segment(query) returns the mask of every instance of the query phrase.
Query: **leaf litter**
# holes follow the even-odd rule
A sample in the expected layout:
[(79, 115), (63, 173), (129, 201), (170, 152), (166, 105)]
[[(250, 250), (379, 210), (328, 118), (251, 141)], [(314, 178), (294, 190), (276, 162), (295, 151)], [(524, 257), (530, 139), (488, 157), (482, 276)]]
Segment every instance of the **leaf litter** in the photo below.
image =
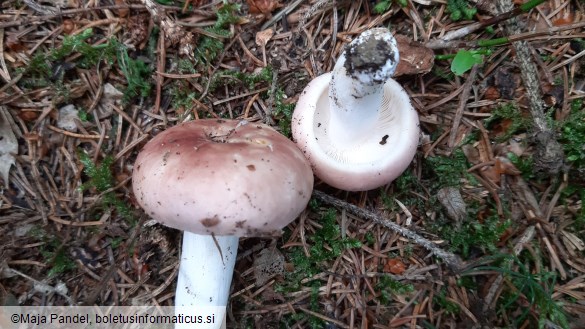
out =
[[(0, 243), (1, 265), (7, 276), (0, 278), (0, 292), (23, 303), (56, 305), (77, 302), (126, 306), (134, 300), (161, 305), (172, 305), (180, 234), (157, 225), (145, 226), (150, 218), (136, 207), (130, 181), (135, 154), (149, 138), (179, 122), (201, 118), (229, 118), (271, 122), (285, 133), (296, 98), (310, 79), (330, 70), (342, 49), (358, 33), (373, 26), (388, 26), (403, 39), (401, 57), (409, 66), (397, 79), (409, 93), (420, 118), (424, 141), (411, 167), (398, 180), (376, 191), (347, 193), (319, 184), (310, 208), (272, 246), (239, 256), (228, 314), (231, 327), (389, 327), (460, 327), (467, 326), (536, 327), (541, 324), (564, 326), (568, 317), (578, 328), (582, 320), (585, 270), (583, 234), (585, 227), (583, 90), (582, 57), (583, 4), (579, 1), (542, 1), (535, 10), (517, 10), (505, 19), (500, 8), (489, 1), (411, 1), (385, 1), (379, 14), (372, 9), (379, 2), (279, 1), (150, 1), (150, 11), (143, 1), (115, 1), (116, 6), (91, 6), (90, 2), (8, 1), (0, 3), (3, 40), (0, 103), (3, 107), (2, 136), (14, 132), (2, 146), (3, 181), (0, 232), (10, 238)], [(546, 105), (539, 126), (555, 133), (539, 138), (558, 138), (567, 155), (557, 173), (540, 173), (534, 162), (538, 144), (531, 98), (539, 88), (527, 84), (520, 53), (509, 43), (526, 40)], [(77, 112), (65, 125), (78, 130), (60, 129), (59, 109), (73, 103)], [(452, 69), (453, 57), (460, 51), (477, 51), (463, 65)], [(521, 20), (520, 31), (507, 32), (508, 18), (515, 15)], [(240, 247), (259, 245), (258, 239), (242, 239)], [(79, 257), (79, 250), (100, 250), (91, 257)], [(78, 254), (72, 267), (63, 256)]]

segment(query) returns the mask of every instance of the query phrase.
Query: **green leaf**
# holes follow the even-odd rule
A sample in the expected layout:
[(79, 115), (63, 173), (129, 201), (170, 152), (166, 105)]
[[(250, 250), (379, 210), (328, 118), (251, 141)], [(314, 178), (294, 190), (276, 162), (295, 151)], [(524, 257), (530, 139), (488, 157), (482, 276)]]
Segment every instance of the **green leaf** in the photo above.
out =
[(483, 61), (481, 55), (476, 53), (461, 49), (456, 55), (452, 62), (451, 67), (451, 71), (456, 75), (460, 76), (472, 68), (474, 64), (479, 64)]

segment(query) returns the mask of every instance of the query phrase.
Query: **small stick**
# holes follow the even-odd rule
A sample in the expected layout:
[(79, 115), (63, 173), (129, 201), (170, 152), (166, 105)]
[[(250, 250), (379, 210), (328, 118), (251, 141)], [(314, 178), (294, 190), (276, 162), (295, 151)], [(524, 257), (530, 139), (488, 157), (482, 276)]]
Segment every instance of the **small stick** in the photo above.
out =
[(432, 49), (442, 48), (442, 46), (453, 40), (459, 39), (487, 26), (493, 25), (521, 14), (527, 12), (540, 4), (544, 2), (544, 0), (532, 0), (513, 9), (483, 21), (468, 25), (459, 29), (447, 33), (441, 38), (427, 42), (426, 46)]
[[(514, 34), (507, 37), (503, 37), (494, 39), (484, 39), (463, 41), (459, 40), (448, 40), (438, 39), (427, 42), (425, 46), (431, 49), (459, 48), (492, 47), (504, 45), (514, 42), (525, 40), (533, 40), (544, 37), (548, 37), (549, 40), (554, 34), (559, 32), (582, 28), (585, 26), (585, 22), (578, 22), (569, 24), (547, 28), (546, 29)], [(575, 38), (576, 36), (572, 34), (566, 38)]]
[[(102, 137), (99, 135), (94, 135), (80, 134), (67, 131), (56, 127), (51, 125), (47, 125), (47, 128), (54, 131), (71, 137), (83, 139), (99, 139)], [(105, 138), (109, 138), (109, 136), (105, 136)]]
[(443, 260), (452, 271), (457, 272), (464, 268), (464, 266), (459, 256), (441, 249), (439, 246), (416, 233), (390, 221), (374, 213), (351, 204), (326, 194), (317, 190), (313, 190), (313, 195), (315, 198), (330, 205), (343, 209), (358, 217), (370, 220), (389, 229), (402, 235), (428, 250), (433, 254)]
[(478, 70), (478, 66), (474, 65), (466, 80), (462, 93), (460, 95), (459, 104), (454, 118), (452, 123), (452, 127), (448, 141), (448, 146), (452, 149), (455, 145), (458, 129), (462, 119), (464, 110), (466, 109), (466, 105), (469, 98), (470, 92)]
[[(547, 118), (544, 112), (544, 104), (542, 100), (542, 92), (540, 82), (540, 76), (532, 58), (530, 47), (526, 41), (519, 41), (511, 43), (516, 52), (516, 60), (519, 66), (527, 97), (529, 104), (529, 110), (532, 120), (532, 127), (534, 139), (536, 143), (536, 151), (534, 156), (536, 169), (552, 175), (557, 175), (564, 165), (564, 154), (562, 146), (556, 141), (554, 130), (549, 126)], [(518, 34), (520, 31), (517, 24), (517, 19), (513, 18), (503, 27), (508, 35)], [(513, 7), (512, 0), (497, 0), (496, 6), (500, 12), (504, 12)]]

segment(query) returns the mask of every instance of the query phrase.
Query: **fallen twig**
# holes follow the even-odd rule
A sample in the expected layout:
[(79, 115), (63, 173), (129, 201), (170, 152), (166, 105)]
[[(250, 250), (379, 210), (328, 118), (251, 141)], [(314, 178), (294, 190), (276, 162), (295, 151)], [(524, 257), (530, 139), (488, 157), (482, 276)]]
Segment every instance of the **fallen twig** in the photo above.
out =
[(426, 47), (433, 49), (449, 48), (451, 43), (450, 41), (462, 38), (478, 30), (501, 22), (517, 16), (523, 13), (527, 12), (546, 0), (531, 0), (531, 1), (486, 20), (475, 23), (447, 33), (441, 39), (432, 40), (426, 43)]
[[(536, 150), (534, 157), (535, 169), (552, 174), (557, 174), (563, 165), (564, 161), (564, 154), (561, 145), (556, 141), (553, 129), (547, 123), (547, 119), (545, 115), (539, 76), (536, 66), (532, 59), (531, 49), (526, 41), (517, 41), (512, 43), (516, 52), (516, 56), (520, 69), (526, 92), (529, 103), (529, 109), (532, 120)], [(512, 18), (509, 23), (505, 25), (505, 29), (508, 35), (513, 35), (519, 33), (519, 29), (516, 18)], [(513, 8), (512, 0), (497, 0), (497, 7), (500, 12), (505, 12)]]
[(453, 272), (457, 272), (464, 268), (464, 265), (458, 256), (442, 249), (434, 243), (421, 236), (418, 234), (367, 210), (358, 207), (314, 189), (313, 195), (316, 199), (336, 207), (344, 209), (358, 217), (370, 220), (391, 230), (398, 233), (430, 251), (436, 256), (442, 259)]

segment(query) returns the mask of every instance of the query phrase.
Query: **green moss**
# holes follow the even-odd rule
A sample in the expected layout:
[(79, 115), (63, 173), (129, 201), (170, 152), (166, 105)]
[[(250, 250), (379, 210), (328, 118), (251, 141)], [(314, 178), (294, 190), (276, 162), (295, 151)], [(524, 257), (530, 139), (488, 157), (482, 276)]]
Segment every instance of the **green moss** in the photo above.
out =
[(480, 206), (476, 203), (468, 205), (468, 212), (466, 218), (457, 226), (449, 219), (444, 218), (438, 220), (430, 229), (449, 242), (449, 249), (460, 254), (465, 258), (469, 256), (473, 248), (480, 250), (485, 254), (495, 254), (498, 250), (498, 244), (502, 235), (511, 224), (510, 220), (503, 221), (495, 214), (489, 216), (480, 222), (478, 218), (481, 213), (489, 212), (493, 205), (486, 205)]
[(99, 193), (103, 193), (102, 200), (102, 207), (107, 208), (114, 207), (122, 218), (126, 219), (133, 225), (136, 221), (131, 208), (124, 202), (117, 197), (113, 191), (107, 191), (115, 186), (115, 180), (110, 167), (114, 162), (114, 158), (110, 156), (107, 156), (100, 165), (96, 165), (88, 155), (82, 151), (78, 153), (78, 157), (84, 166), (84, 173), (89, 177), (89, 181), (81, 185), (81, 189), (84, 190), (91, 188), (95, 188)]
[(236, 13), (240, 10), (241, 5), (234, 3), (228, 3), (219, 8), (216, 13), (217, 15), (217, 19), (214, 26), (205, 28), (205, 31), (212, 35), (217, 35), (219, 38), (212, 37), (208, 35), (204, 35), (201, 37), (195, 50), (195, 56), (197, 63), (208, 64), (215, 60), (224, 48), (223, 39), (231, 36), (229, 25), (236, 23), (241, 19)]
[(507, 155), (507, 157), (522, 174), (523, 178), (528, 181), (535, 178), (534, 161), (532, 156), (518, 156), (510, 151)]
[(403, 295), (414, 291), (414, 286), (411, 284), (404, 284), (396, 280), (389, 276), (383, 276), (379, 278), (378, 282), (375, 286), (375, 291), (380, 293), (379, 301), (383, 304), (389, 304), (392, 300), (392, 295)]
[(433, 188), (438, 188), (461, 185), (461, 180), (465, 178), (471, 181), (474, 181), (473, 177), (467, 173), (468, 165), (466, 157), (461, 149), (457, 149), (449, 156), (442, 156), (428, 157), (424, 160), (427, 162), (427, 166), (432, 172), (432, 178), (431, 183)]
[(486, 127), (490, 128), (497, 122), (504, 120), (510, 120), (511, 122), (506, 132), (502, 135), (497, 137), (495, 141), (500, 142), (506, 141), (514, 135), (522, 131), (527, 129), (530, 125), (529, 119), (523, 116), (520, 110), (512, 103), (508, 103), (498, 107), (492, 112), (492, 116), (485, 120)]
[(277, 285), (275, 289), (281, 292), (285, 292), (298, 291), (302, 287), (301, 280), (311, 277), (321, 272), (326, 262), (331, 261), (340, 256), (345, 249), (361, 247), (361, 242), (355, 239), (345, 238), (341, 238), (340, 233), (340, 228), (336, 221), (337, 215), (336, 210), (330, 209), (321, 214), (322, 218), (318, 221), (323, 227), (307, 238), (307, 242), (312, 246), (309, 249), (310, 257), (306, 256), (301, 247), (295, 247), (287, 254), (291, 262), (294, 266), (294, 271), (286, 274), (285, 284)]
[[(22, 71), (23, 78), (18, 85), (24, 88), (38, 88), (53, 87), (57, 98), (61, 98), (63, 102), (68, 102), (70, 97), (70, 87), (64, 83), (64, 76), (66, 71), (74, 67), (79, 67), (85, 69), (93, 68), (101, 62), (104, 61), (109, 64), (113, 63), (116, 57), (116, 52), (120, 45), (115, 39), (111, 39), (106, 43), (98, 45), (93, 45), (88, 41), (93, 35), (93, 29), (87, 29), (80, 34), (71, 36), (65, 36), (60, 46), (51, 50), (47, 53), (43, 53), (37, 52), (32, 58), (26, 68)], [(66, 62), (66, 58), (78, 53), (79, 57), (73, 63)]]
[(39, 247), (39, 251), (46, 263), (50, 265), (47, 275), (50, 279), (51, 278), (76, 268), (76, 264), (67, 253), (63, 243), (59, 240), (57, 236), (53, 234), (48, 234), (43, 227), (36, 227), (29, 232), (30, 235), (43, 242), (43, 244)]
[(563, 146), (567, 161), (576, 168), (585, 168), (585, 149), (584, 145), (585, 137), (585, 110), (582, 99), (578, 99), (571, 102), (571, 112), (568, 118), (560, 124), (560, 135), (559, 142), (561, 142)]
[[(435, 307), (435, 310), (441, 310), (445, 312), (445, 315), (456, 315), (460, 313), (460, 309), (457, 303), (448, 300), (446, 294), (446, 289), (442, 288), (439, 292), (434, 295), (433, 300), (433, 304)], [(438, 309), (436, 306), (439, 306)]]
[(574, 232), (580, 232), (585, 230), (585, 205), (585, 190), (582, 186), (569, 183), (569, 184), (562, 192), (560, 200), (566, 205), (567, 201), (572, 200), (578, 200), (582, 203), (580, 209), (575, 215), (574, 220), (575, 220), (571, 226)]
[(93, 45), (87, 42), (88, 39), (93, 36), (93, 29), (85, 29), (82, 33), (71, 36), (65, 36), (60, 47), (53, 50), (47, 58), (51, 61), (58, 61), (66, 58), (74, 53), (79, 53), (82, 57), (76, 61), (77, 65), (83, 68), (91, 68), (104, 59), (110, 63), (112, 63), (115, 57), (118, 46), (117, 42), (113, 39), (107, 43), (98, 45)]
[(133, 98), (137, 96), (144, 97), (149, 96), (152, 85), (151, 82), (152, 68), (145, 62), (139, 59), (134, 59), (129, 56), (125, 47), (121, 47), (118, 52), (119, 56), (118, 59), (120, 68), (126, 78), (128, 84), (124, 92), (123, 101), (124, 103), (128, 103)]
[(389, 10), (394, 2), (401, 6), (402, 7), (407, 7), (408, 5), (408, 1), (406, 0), (381, 0), (376, 3), (373, 9), (373, 12), (377, 14), (383, 14)]
[(294, 111), (295, 104), (284, 104), (285, 95), (284, 91), (278, 87), (275, 92), (274, 99), (274, 108), (273, 115), (276, 120), (278, 120), (278, 125), (282, 134), (290, 138), (291, 136), (291, 125), (292, 115)]
[(244, 73), (240, 71), (230, 70), (226, 70), (218, 71), (211, 79), (209, 90), (213, 91), (219, 86), (227, 85), (231, 86), (235, 86), (241, 84), (245, 86), (250, 90), (254, 90), (257, 83), (263, 82), (268, 83), (272, 81), (272, 76), (273, 72), (272, 68), (268, 66), (269, 67), (262, 68), (259, 72), (255, 73)]
[(177, 110), (182, 109), (186, 111), (190, 110), (194, 105), (199, 96), (198, 92), (193, 92), (189, 87), (188, 82), (184, 80), (175, 80), (169, 89), (172, 100), (173, 108)]
[(477, 9), (469, 4), (467, 0), (447, 0), (447, 10), (450, 14), (450, 18), (454, 21), (458, 21), (462, 19), (467, 20), (472, 20), (476, 13), (477, 13)]

